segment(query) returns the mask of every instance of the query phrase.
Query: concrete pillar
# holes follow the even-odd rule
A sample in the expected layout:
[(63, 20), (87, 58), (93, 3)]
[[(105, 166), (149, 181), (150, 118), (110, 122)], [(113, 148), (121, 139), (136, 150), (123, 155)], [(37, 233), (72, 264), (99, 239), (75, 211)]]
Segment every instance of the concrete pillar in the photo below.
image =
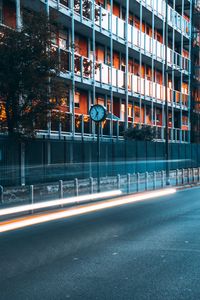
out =
[(21, 0), (16, 0), (16, 28), (19, 32), (22, 26), (21, 11)]

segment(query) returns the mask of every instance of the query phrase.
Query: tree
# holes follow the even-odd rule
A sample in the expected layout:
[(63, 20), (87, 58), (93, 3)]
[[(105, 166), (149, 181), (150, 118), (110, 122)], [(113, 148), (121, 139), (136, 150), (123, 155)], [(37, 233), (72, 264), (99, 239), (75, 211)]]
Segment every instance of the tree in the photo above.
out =
[(156, 137), (156, 131), (155, 127), (150, 126), (146, 125), (139, 126), (141, 125), (137, 124), (132, 127), (128, 128), (124, 133), (124, 138), (127, 140), (132, 140), (149, 141), (153, 141)]
[(24, 14), (23, 23), (23, 27), (18, 31), (5, 27), (1, 27), (0, 44), (0, 98), (5, 104), (5, 109), (8, 132), (10, 136), (34, 136), (36, 128), (37, 120), (41, 120), (46, 119), (52, 109), (59, 105), (59, 99), (65, 96), (65, 91), (63, 83), (59, 79), (60, 64), (56, 49), (53, 46), (51, 41), (52, 31), (55, 26), (55, 20), (49, 20), (45, 14), (41, 13)]

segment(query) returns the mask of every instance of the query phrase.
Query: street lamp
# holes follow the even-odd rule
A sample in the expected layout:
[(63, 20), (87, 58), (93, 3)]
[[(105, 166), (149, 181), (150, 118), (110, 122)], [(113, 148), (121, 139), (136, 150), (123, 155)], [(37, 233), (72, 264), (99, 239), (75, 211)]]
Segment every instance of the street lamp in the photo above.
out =
[(100, 133), (102, 121), (103, 121), (106, 119), (106, 115), (107, 115), (106, 109), (104, 106), (97, 104), (92, 106), (89, 113), (90, 117), (97, 125), (97, 191), (100, 192)]

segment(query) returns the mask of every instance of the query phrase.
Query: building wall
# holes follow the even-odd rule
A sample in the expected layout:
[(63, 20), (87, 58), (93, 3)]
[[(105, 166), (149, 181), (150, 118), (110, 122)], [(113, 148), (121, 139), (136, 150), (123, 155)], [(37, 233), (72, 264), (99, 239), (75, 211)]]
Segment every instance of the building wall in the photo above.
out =
[[(69, 94), (69, 104), (76, 100), (74, 112), (73, 105), (69, 105), (69, 113), (73, 116), (69, 121), (75, 123), (76, 115), (88, 115), (91, 104), (97, 101), (97, 94), (100, 94), (103, 101), (113, 116), (119, 118), (118, 122), (113, 121), (108, 137), (116, 136), (113, 127), (117, 127), (118, 136), (127, 128), (137, 123), (159, 127), (161, 140), (164, 140), (165, 121), (165, 44), (165, 3), (161, 1), (155, 1), (156, 5), (152, 14), (149, 7), (144, 2), (139, 3), (135, 0), (129, 1), (129, 17), (126, 21), (127, 2), (123, 0), (120, 5), (115, 2), (100, 0), (96, 0), (98, 15), (95, 20), (95, 35), (93, 33), (92, 20), (90, 19), (91, 11), (81, 11), (80, 7), (75, 12), (74, 21), (70, 12), (70, 1), (62, 0), (58, 2), (61, 14), (60, 20), (66, 28), (60, 32), (54, 42), (63, 51), (68, 51), (69, 59), (62, 62), (62, 66), (67, 69), (66, 80), (71, 87), (72, 75), (75, 79), (75, 89), (79, 94), (79, 103), (77, 103), (77, 95)], [(190, 118), (191, 102), (191, 40), (192, 34), (191, 19), (192, 5), (188, 0), (184, 0), (182, 5), (178, 5), (175, 0), (168, 5), (168, 53), (167, 57), (168, 73), (168, 86), (167, 90), (169, 113), (170, 140), (180, 142), (190, 142), (190, 136), (191, 122)], [(15, 26), (16, 15), (13, 10), (15, 0), (3, 1), (4, 23), (9, 23), (11, 27)], [(71, 44), (73, 36), (71, 26), (73, 20), (75, 35), (75, 70), (71, 69), (72, 51)], [(22, 16), (24, 10), (33, 8), (30, 0), (25, 0), (21, 6)], [(49, 1), (49, 11), (55, 11), (54, 1)], [(41, 7), (41, 0), (35, 0), (34, 10)], [(95, 79), (92, 70), (93, 60), (96, 60)], [(91, 136), (95, 135), (94, 126), (89, 126)], [(96, 95), (93, 94), (93, 84), (95, 84)], [(93, 40), (95, 36), (95, 48), (93, 52)], [(194, 90), (193, 95), (198, 94), (198, 90)], [(194, 105), (198, 109), (198, 102)], [(77, 132), (68, 132), (72, 135)], [(132, 5), (134, 1), (134, 11)], [(128, 35), (126, 37), (126, 27)]]

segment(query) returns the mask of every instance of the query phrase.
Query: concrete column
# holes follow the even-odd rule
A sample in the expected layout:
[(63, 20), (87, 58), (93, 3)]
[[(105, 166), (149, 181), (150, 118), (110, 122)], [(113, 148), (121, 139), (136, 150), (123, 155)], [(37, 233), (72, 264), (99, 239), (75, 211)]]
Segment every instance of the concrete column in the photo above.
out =
[(16, 0), (16, 28), (19, 32), (22, 26), (21, 11), (21, 0)]

